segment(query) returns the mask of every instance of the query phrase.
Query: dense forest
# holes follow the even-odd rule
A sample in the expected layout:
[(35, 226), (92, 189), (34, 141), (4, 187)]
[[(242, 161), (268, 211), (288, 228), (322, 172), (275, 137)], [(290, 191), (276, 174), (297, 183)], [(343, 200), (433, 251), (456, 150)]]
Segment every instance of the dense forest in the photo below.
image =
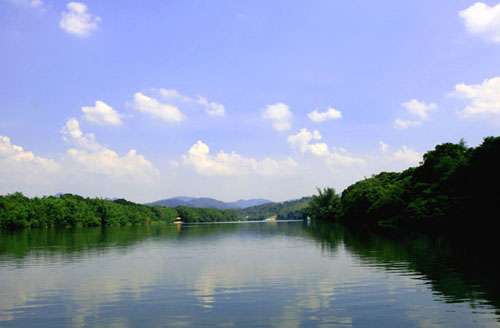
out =
[(173, 223), (177, 217), (186, 223), (217, 222), (225, 222), (241, 220), (259, 220), (275, 215), (280, 219), (301, 219), (306, 215), (304, 211), (308, 202), (309, 198), (281, 203), (274, 203), (256, 206), (241, 210), (206, 208), (197, 208), (185, 206), (169, 207), (137, 204), (123, 199), (112, 200), (93, 198), (86, 198), (71, 194), (64, 194), (53, 196), (29, 198), (20, 193), (14, 193), (0, 197), (0, 229), (5, 230), (24, 228), (51, 227), (78, 227), (111, 226), (142, 225), (153, 223)]
[(237, 211), (238, 216), (245, 220), (263, 220), (276, 215), (278, 220), (288, 220), (303, 219), (307, 216), (306, 209), (311, 198), (309, 197), (302, 197), (304, 198), (278, 203), (271, 203), (245, 208)]
[(0, 229), (7, 230), (11, 229), (45, 227), (78, 227), (111, 226), (140, 225), (155, 223), (172, 223), (178, 216), (185, 222), (198, 222), (231, 221), (237, 220), (238, 216), (234, 211), (202, 208), (191, 208), (183, 206), (172, 208), (157, 206), (149, 206), (138, 204), (122, 199), (112, 200), (92, 198), (85, 198), (77, 195), (67, 194), (53, 196), (29, 198), (20, 193), (15, 193), (0, 197)]
[(156, 222), (173, 222), (178, 215), (175, 209), (156, 207), (150, 207), (130, 202), (123, 199), (111, 200), (85, 198), (77, 195), (67, 194), (37, 198), (29, 198), (20, 193), (16, 193), (0, 197), (0, 229), (10, 229), (36, 227), (79, 227), (133, 225), (141, 225)]
[(311, 201), (308, 212), (311, 217), (341, 222), (350, 225), (405, 228), (415, 230), (434, 230), (446, 232), (479, 230), (486, 231), (496, 224), (500, 194), (500, 137), (487, 137), (479, 147), (469, 147), (462, 141), (458, 143), (447, 143), (436, 146), (434, 150), (428, 152), (423, 156), (423, 160), (418, 167), (410, 168), (400, 173), (381, 173), (353, 184), (338, 195), (330, 188), (320, 191)]
[(183, 222), (191, 223), (196, 222), (225, 222), (241, 220), (240, 219), (235, 212), (235, 211), (227, 209), (203, 208), (196, 208), (184, 206), (178, 206), (174, 208)]

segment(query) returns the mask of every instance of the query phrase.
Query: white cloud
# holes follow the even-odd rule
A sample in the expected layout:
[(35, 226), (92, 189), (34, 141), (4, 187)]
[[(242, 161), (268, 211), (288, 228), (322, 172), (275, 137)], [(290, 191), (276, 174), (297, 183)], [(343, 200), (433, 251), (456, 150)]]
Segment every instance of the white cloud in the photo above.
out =
[(69, 159), (78, 165), (83, 172), (102, 175), (114, 178), (123, 178), (146, 181), (151, 182), (159, 174), (156, 168), (143, 155), (139, 154), (133, 149), (130, 150), (123, 156), (108, 148), (104, 148), (98, 151), (89, 151), (85, 149), (70, 148), (67, 152)]
[(23, 147), (13, 144), (11, 142), (10, 138), (6, 136), (0, 136), (0, 159), (4, 165), (4, 161), (19, 164), (28, 163), (42, 168), (50, 171), (54, 171), (58, 169), (58, 166), (56, 162), (50, 159), (45, 158), (36, 156), (30, 151), (25, 150)]
[[(333, 147), (322, 141), (322, 135), (317, 131), (311, 131), (307, 129), (301, 129), (295, 134), (288, 136), (288, 142), (292, 149), (297, 150), (302, 156), (299, 163), (300, 168), (299, 175), (302, 179), (296, 181), (296, 187), (305, 190), (307, 189), (309, 193), (314, 192), (315, 187), (331, 186), (335, 188), (339, 191), (356, 181), (365, 177), (381, 171), (381, 168), (392, 168), (401, 166), (401, 164), (387, 160), (388, 155), (377, 154), (376, 156), (362, 155), (353, 154), (343, 148)], [(304, 190), (303, 194), (307, 194)], [(289, 182), (282, 182), (286, 184)]]
[[(418, 165), (422, 158), (422, 154), (406, 146), (404, 146), (394, 151), (390, 151), (390, 146), (383, 142), (379, 142), (379, 152), (375, 154), (354, 155), (342, 148), (332, 148), (326, 155), (322, 154), (321, 158), (323, 158), (328, 166), (333, 169), (339, 179), (342, 174), (347, 175), (343, 178), (351, 177), (349, 184), (354, 182), (364, 176), (369, 176), (381, 171), (393, 170), (397, 171), (411, 166)], [(314, 155), (311, 151), (310, 153)]]
[(296, 149), (302, 153), (310, 153), (317, 156), (323, 156), (329, 154), (328, 146), (324, 143), (314, 142), (316, 143), (310, 143), (314, 140), (318, 141), (322, 138), (319, 131), (315, 130), (312, 132), (305, 128), (303, 128), (297, 134), (288, 136), (288, 142), (292, 147), (292, 148)]
[(192, 99), (183, 95), (178, 91), (174, 89), (165, 89), (161, 88), (159, 92), (161, 96), (162, 96), (167, 99), (179, 99), (185, 101), (189, 101)]
[(481, 36), (485, 39), (496, 43), (500, 43), (500, 3), (494, 6), (490, 6), (481, 2), (476, 2), (471, 6), (459, 12), (459, 16), (464, 20), (465, 26), (469, 33)]
[(379, 163), (383, 168), (385, 170), (392, 167), (391, 163), (392, 164), (401, 164), (405, 166), (399, 166), (393, 169), (399, 170), (405, 168), (409, 165), (416, 166), (421, 162), (423, 158), (422, 154), (404, 145), (394, 151), (389, 151), (392, 147), (388, 144), (382, 141), (380, 141), (378, 146), (379, 150), (378, 154), (370, 157), (369, 162), (375, 163)]
[[(149, 160), (132, 148), (123, 155), (97, 142), (93, 134), (82, 132), (78, 120), (73, 118), (68, 120), (61, 130), (62, 137), (71, 145), (64, 155), (52, 159), (38, 156), (11, 142), (10, 138), (0, 135), (0, 193), (7, 193), (17, 191), (21, 191), (29, 195), (42, 195), (53, 194), (57, 192), (70, 192), (89, 196), (112, 197), (126, 197), (130, 199), (145, 201), (144, 197), (152, 197), (150, 189), (161, 187), (159, 172)], [(147, 185), (149, 190), (141, 189)], [(147, 192), (150, 196), (144, 196)]]
[(125, 177), (135, 179), (152, 179), (158, 175), (157, 169), (147, 160), (134, 149), (129, 150), (126, 155), (122, 156), (110, 149), (99, 144), (95, 139), (94, 134), (86, 134), (81, 131), (79, 122), (73, 118), (67, 121), (61, 132), (65, 140), (76, 146), (75, 148), (71, 148), (67, 151), (68, 159), (73, 164), (77, 164), (77, 171), (102, 175), (118, 178)]
[(389, 150), (390, 146), (384, 142), (383, 141), (379, 141), (379, 148), (380, 152), (385, 153)]
[(217, 154), (212, 155), (208, 145), (201, 141), (197, 141), (183, 157), (184, 164), (193, 167), (198, 174), (210, 176), (237, 176), (253, 174), (265, 176), (280, 175), (285, 175), (293, 173), (297, 165), (295, 161), (290, 158), (283, 160), (275, 160), (270, 158), (266, 158), (259, 160), (242, 156), (234, 152), (230, 153), (226, 153), (220, 150)]
[(409, 115), (415, 117), (415, 119), (403, 119), (399, 118), (395, 119), (394, 123), (394, 127), (398, 129), (406, 129), (417, 126), (421, 125), (424, 121), (429, 119), (429, 114), (437, 108), (437, 105), (433, 103), (427, 103), (414, 99), (408, 101), (401, 104), (406, 110)]
[(141, 112), (146, 113), (155, 118), (157, 118), (167, 122), (179, 122), (184, 120), (184, 116), (180, 110), (177, 107), (170, 104), (161, 103), (157, 99), (147, 96), (140, 92), (134, 93), (134, 107), (137, 111)]
[(334, 149), (327, 155), (327, 164), (333, 167), (337, 167), (341, 166), (346, 167), (357, 166), (362, 165), (366, 165), (366, 159), (361, 157), (355, 156), (351, 154), (344, 149)]
[(459, 84), (455, 86), (455, 90), (456, 94), (468, 100), (469, 101), (465, 108), (459, 113), (463, 118), (472, 119), (489, 119), (500, 120), (500, 77), (495, 77), (484, 81), (480, 84), (473, 85)]
[(208, 101), (206, 98), (199, 96), (196, 101), (196, 103), (202, 106), (206, 111), (206, 113), (212, 116), (224, 116), (225, 112), (225, 109), (223, 105), (215, 102)]
[(355, 165), (364, 163), (364, 159), (352, 155), (343, 149), (336, 149), (330, 150), (327, 144), (322, 142), (312, 142), (313, 140), (320, 141), (322, 138), (318, 130), (311, 132), (307, 128), (303, 128), (297, 134), (288, 136), (288, 142), (292, 148), (296, 149), (302, 153), (305, 154), (309, 153), (317, 157), (321, 157), (325, 159), (327, 164), (335, 166), (338, 165), (342, 166), (345, 165)]
[(292, 114), (287, 104), (281, 103), (275, 103), (277, 104), (268, 105), (263, 112), (262, 117), (267, 120), (270, 120), (274, 129), (278, 131), (285, 131), (291, 129)]
[(336, 109), (332, 107), (328, 109), (324, 112), (320, 112), (316, 110), (313, 111), (308, 114), (309, 119), (315, 123), (319, 123), (324, 122), (328, 120), (336, 120), (342, 118), (342, 113)]
[(121, 115), (110, 106), (102, 101), (98, 100), (95, 102), (95, 106), (85, 106), (81, 108), (82, 112), (84, 113), (84, 117), (87, 121), (101, 125), (122, 125)]
[(427, 120), (429, 117), (429, 113), (437, 108), (437, 105), (433, 103), (427, 103), (414, 99), (411, 100), (407, 102), (401, 104), (406, 109), (408, 113), (417, 117), (421, 120)]
[(54, 160), (38, 156), (31, 152), (26, 150), (22, 147), (12, 143), (10, 138), (6, 136), (0, 136), (0, 193), (7, 193), (16, 191), (27, 190), (38, 192), (49, 189), (54, 175), (58, 173), (60, 169), (60, 165)]
[(95, 140), (95, 136), (92, 134), (85, 134), (81, 131), (80, 124), (76, 118), (69, 119), (61, 130), (62, 135), (64, 140), (74, 145), (79, 147), (90, 151), (94, 151), (101, 150), (103, 147)]
[(397, 118), (394, 122), (394, 127), (398, 129), (407, 129), (411, 127), (415, 127), (421, 125), (422, 122), (417, 120), (405, 120)]
[(207, 195), (228, 200), (245, 197), (268, 197), (275, 199), (293, 198), (313, 193), (316, 186), (332, 186), (340, 190), (358, 180), (381, 171), (406, 169), (410, 165), (417, 165), (422, 155), (407, 146), (392, 149), (385, 143), (379, 143), (380, 150), (369, 154), (352, 154), (341, 148), (335, 148), (323, 142), (320, 132), (303, 129), (289, 138), (290, 146), (297, 150), (298, 154), (281, 158), (245, 156), (235, 152), (213, 151), (202, 141), (196, 142), (182, 157), (162, 158), (165, 165), (160, 173), (150, 161), (133, 149), (120, 153), (98, 142), (93, 134), (83, 132), (77, 119), (69, 119), (61, 131), (64, 138), (71, 145), (65, 154), (51, 159), (41, 157), (12, 144), (8, 138), (0, 136), (0, 192), (24, 191), (28, 194), (48, 194), (58, 192), (71, 192), (86, 196), (121, 197), (137, 201), (150, 201), (163, 195), (188, 194), (199, 196)]
[(84, 3), (78, 2), (69, 2), (66, 6), (67, 10), (62, 13), (61, 19), (59, 23), (60, 28), (66, 32), (80, 37), (84, 37), (88, 36), (97, 29), (100, 22), (101, 22), (101, 18), (90, 13), (87, 7)]
[(184, 102), (198, 105), (202, 107), (208, 115), (213, 116), (225, 116), (225, 109), (224, 105), (216, 102), (210, 101), (205, 97), (202, 96), (192, 97), (185, 95), (174, 89), (160, 89), (159, 94), (166, 99), (172, 100), (176, 100)]
[(409, 165), (418, 165), (422, 160), (422, 154), (406, 146), (402, 146), (399, 150), (395, 151), (391, 156), (392, 159)]

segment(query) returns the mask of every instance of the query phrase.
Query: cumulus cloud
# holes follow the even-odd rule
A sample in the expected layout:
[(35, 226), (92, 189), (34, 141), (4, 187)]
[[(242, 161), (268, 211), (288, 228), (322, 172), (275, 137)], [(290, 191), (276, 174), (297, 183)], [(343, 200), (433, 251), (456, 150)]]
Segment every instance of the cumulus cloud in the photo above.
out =
[(201, 96), (191, 97), (183, 94), (177, 90), (173, 89), (160, 89), (159, 93), (163, 98), (171, 100), (175, 100), (183, 102), (197, 105), (203, 108), (208, 115), (213, 116), (225, 116), (225, 109), (224, 105), (216, 102), (210, 101), (205, 97)]
[(182, 95), (178, 90), (174, 89), (165, 89), (163, 88), (159, 90), (160, 95), (167, 99), (178, 99), (184, 101), (190, 101), (191, 99), (192, 98)]
[(198, 174), (210, 176), (237, 176), (253, 174), (265, 176), (280, 175), (292, 174), (298, 164), (290, 158), (283, 160), (277, 160), (269, 158), (265, 158), (261, 160), (242, 156), (234, 152), (228, 153), (221, 150), (216, 155), (211, 155), (209, 146), (200, 140), (193, 145), (183, 157), (184, 164), (193, 167)]
[(13, 144), (8, 136), (0, 136), (0, 159), (2, 162), (2, 164), (7, 164), (4, 162), (8, 162), (20, 164), (27, 163), (32, 165), (37, 166), (50, 171), (54, 171), (58, 169), (58, 166), (56, 162), (50, 159), (45, 158), (36, 156), (30, 151), (25, 150), (23, 147)]
[(20, 190), (28, 188), (35, 191), (42, 186), (45, 188), (50, 184), (52, 178), (60, 169), (60, 165), (54, 160), (38, 156), (22, 147), (12, 143), (10, 138), (6, 136), (0, 136), (0, 193), (6, 193)]
[(159, 102), (157, 99), (147, 96), (140, 92), (134, 93), (134, 108), (138, 111), (149, 115), (154, 118), (162, 120), (166, 122), (179, 122), (184, 120), (184, 116), (180, 110), (176, 106), (169, 104)]
[(198, 96), (195, 102), (205, 108), (207, 114), (211, 115), (212, 116), (224, 116), (225, 112), (225, 109), (223, 105), (218, 103), (209, 101), (205, 98), (200, 96)]
[(317, 129), (312, 132), (305, 128), (303, 128), (297, 134), (288, 136), (288, 143), (293, 148), (304, 154), (310, 154), (314, 156), (324, 158), (329, 165), (355, 165), (364, 163), (364, 159), (351, 155), (344, 149), (335, 149), (331, 150), (325, 142), (317, 142), (323, 138)]
[(69, 2), (66, 6), (66, 11), (62, 12), (61, 19), (59, 23), (60, 28), (66, 32), (73, 35), (80, 37), (84, 37), (88, 36), (97, 29), (100, 22), (101, 22), (101, 18), (90, 13), (87, 7), (84, 3), (78, 2)]
[(72, 118), (67, 121), (61, 132), (65, 140), (75, 146), (67, 151), (68, 160), (72, 164), (76, 164), (79, 170), (83, 170), (84, 172), (119, 178), (124, 177), (135, 179), (152, 178), (156, 177), (158, 173), (157, 169), (147, 160), (134, 149), (129, 150), (123, 157), (114, 151), (98, 143), (93, 134), (82, 133), (78, 120)]
[(358, 166), (366, 164), (366, 159), (358, 156), (354, 156), (345, 149), (340, 148), (338, 149), (334, 149), (330, 152), (326, 158), (326, 163), (333, 167), (339, 167), (339, 166), (343, 167)]
[(429, 119), (429, 114), (437, 108), (437, 105), (433, 103), (426, 103), (417, 99), (413, 99), (408, 101), (401, 104), (403, 108), (405, 108), (407, 113), (416, 119), (403, 119), (399, 118), (395, 119), (394, 123), (394, 127), (398, 129), (406, 129), (417, 126), (421, 125), (424, 121)]
[(419, 164), (423, 159), (423, 155), (417, 151), (405, 145), (404, 145), (399, 148), (392, 151), (392, 147), (388, 144), (382, 141), (379, 141), (378, 148), (379, 151), (373, 156), (369, 156), (367, 162), (374, 163), (379, 163), (383, 170), (386, 170), (394, 166), (390, 164), (398, 164), (396, 170), (410, 166), (415, 166)]
[(405, 120), (397, 118), (394, 122), (394, 127), (398, 129), (407, 129), (411, 127), (415, 127), (421, 125), (422, 122), (417, 120)]
[(116, 178), (124, 178), (136, 180), (146, 178), (150, 178), (146, 181), (152, 181), (159, 174), (156, 168), (143, 156), (133, 149), (129, 150), (125, 155), (121, 156), (113, 150), (106, 148), (93, 152), (83, 149), (72, 148), (67, 151), (68, 158), (86, 172)]
[(95, 106), (85, 106), (81, 108), (82, 112), (84, 113), (84, 117), (87, 121), (101, 125), (122, 125), (122, 120), (120, 114), (116, 111), (110, 106), (102, 101), (98, 100), (95, 102)]
[(463, 83), (455, 86), (455, 91), (457, 95), (466, 99), (468, 103), (464, 109), (459, 113), (463, 118), (470, 119), (492, 119), (500, 122), (500, 76), (485, 80), (482, 84), (468, 85)]
[(93, 134), (83, 132), (79, 120), (72, 118), (67, 121), (61, 131), (63, 137), (70, 145), (64, 155), (51, 159), (38, 156), (14, 144), (6, 137), (0, 137), (0, 192), (4, 193), (18, 190), (33, 194), (43, 194), (59, 192), (71, 192), (89, 196), (112, 197), (125, 197), (132, 200), (149, 201), (164, 193), (206, 195), (229, 199), (239, 197), (251, 197), (256, 195), (282, 199), (297, 197), (314, 192), (315, 186), (332, 186), (340, 190), (353, 182), (381, 171), (406, 169), (409, 165), (416, 165), (422, 158), (421, 154), (406, 146), (392, 149), (388, 144), (380, 142), (378, 151), (366, 154), (353, 154), (342, 148), (331, 147), (324, 142), (319, 131), (302, 129), (288, 139), (291, 147), (297, 151), (295, 155), (278, 159), (267, 157), (255, 158), (234, 152), (212, 151), (204, 141), (195, 142), (186, 153), (160, 172), (151, 162), (133, 148), (122, 154), (99, 142)]
[(421, 120), (427, 120), (429, 117), (429, 113), (437, 108), (437, 105), (433, 103), (427, 103), (414, 99), (411, 100), (403, 103), (402, 102), (402, 106), (406, 109), (408, 113), (417, 117)]
[(391, 159), (410, 165), (418, 165), (422, 160), (422, 154), (406, 146), (402, 146), (401, 148), (396, 151), (391, 155)]
[(477, 35), (492, 42), (500, 43), (500, 3), (494, 6), (490, 6), (481, 2), (477, 2), (469, 7), (459, 12), (459, 16), (463, 19), (467, 31), (471, 34)]
[(290, 110), (289, 111), (289, 106), (283, 103), (275, 103), (277, 104), (268, 105), (263, 112), (262, 117), (267, 120), (271, 120), (273, 128), (277, 131), (285, 131), (291, 129), (292, 114)]
[(103, 148), (95, 139), (94, 135), (90, 133), (84, 134), (81, 130), (80, 125), (78, 120), (74, 118), (70, 118), (65, 124), (61, 131), (62, 136), (65, 141), (74, 145), (81, 148), (91, 151), (95, 151), (99, 150)]
[(311, 141), (318, 141), (322, 139), (321, 135), (317, 129), (311, 132), (307, 129), (303, 127), (297, 134), (288, 136), (288, 142), (291, 146), (293, 148), (303, 153), (311, 153), (317, 156), (321, 156), (329, 154), (328, 146), (324, 143)]
[(297, 134), (288, 136), (288, 142), (291, 147), (303, 154), (308, 154), (321, 159), (329, 166), (338, 169), (344, 167), (364, 167), (364, 171), (376, 167), (392, 167), (391, 163), (400, 163), (404, 165), (416, 165), (422, 160), (422, 154), (404, 145), (391, 153), (389, 145), (381, 141), (379, 143), (379, 153), (375, 155), (364, 155), (360, 156), (351, 154), (346, 150), (342, 148), (331, 148), (325, 143), (321, 141), (322, 137), (318, 130), (310, 131), (303, 127)]
[(338, 110), (332, 107), (323, 112), (319, 112), (318, 110), (311, 111), (313, 112), (308, 113), (308, 116), (310, 120), (316, 123), (319, 123), (324, 122), (330, 120), (336, 120), (342, 118), (342, 112)]
[(378, 145), (378, 152), (364, 156), (366, 164), (365, 167), (370, 174), (376, 174), (377, 172), (388, 171), (400, 171), (406, 169), (411, 166), (417, 166), (423, 159), (423, 154), (405, 145), (400, 146), (399, 148), (393, 147), (381, 140)]
[[(144, 201), (147, 193), (151, 196), (150, 188), (160, 188), (159, 172), (149, 160), (132, 148), (122, 155), (110, 148), (99, 143), (93, 134), (82, 132), (79, 121), (73, 118), (68, 120), (61, 130), (62, 137), (70, 146), (65, 153), (53, 158), (41, 157), (11, 142), (10, 137), (0, 136), (0, 194), (21, 191), (29, 195), (42, 195), (53, 194), (57, 192), (69, 192), (92, 196), (113, 197), (115, 196)], [(148, 190), (143, 190), (139, 188), (148, 185)]]

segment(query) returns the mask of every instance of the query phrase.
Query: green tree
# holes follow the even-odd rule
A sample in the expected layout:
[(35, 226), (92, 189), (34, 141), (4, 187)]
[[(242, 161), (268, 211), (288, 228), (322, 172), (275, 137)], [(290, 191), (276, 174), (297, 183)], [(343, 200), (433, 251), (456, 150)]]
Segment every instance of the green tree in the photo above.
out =
[(341, 214), (341, 201), (339, 196), (338, 196), (333, 188), (326, 188), (322, 189), (318, 188), (318, 195), (314, 195), (309, 203), (307, 213), (313, 218), (325, 219), (328, 220), (333, 221), (339, 218)]

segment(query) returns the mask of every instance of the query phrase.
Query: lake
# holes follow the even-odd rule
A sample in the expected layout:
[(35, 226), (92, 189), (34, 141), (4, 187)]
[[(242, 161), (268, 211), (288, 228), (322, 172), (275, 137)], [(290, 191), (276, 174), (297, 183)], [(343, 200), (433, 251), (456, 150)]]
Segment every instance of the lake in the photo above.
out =
[(282, 223), (258, 223), (107, 228), (64, 230), (34, 230), (0, 234), (0, 327), (215, 327), (331, 327), (498, 327), (500, 315), (498, 273), (493, 270), (494, 258), (476, 256), (480, 251), (463, 250), (442, 239), (419, 237), (405, 238), (349, 231), (342, 227), (321, 223), (286, 222)]

